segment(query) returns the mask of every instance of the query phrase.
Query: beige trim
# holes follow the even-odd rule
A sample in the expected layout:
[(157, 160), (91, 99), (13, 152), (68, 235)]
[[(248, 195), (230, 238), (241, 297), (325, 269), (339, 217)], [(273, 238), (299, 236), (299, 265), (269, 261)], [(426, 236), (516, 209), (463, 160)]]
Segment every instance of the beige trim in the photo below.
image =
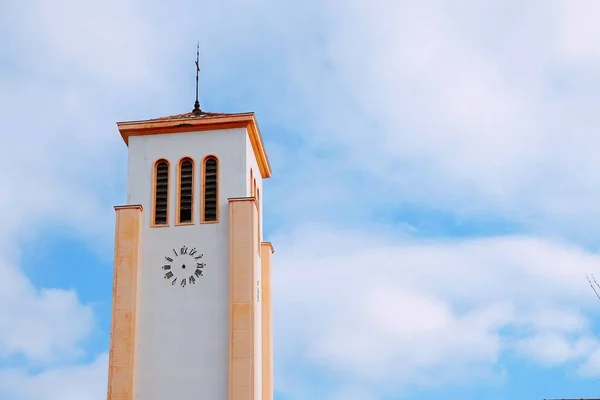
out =
[(237, 128), (246, 128), (261, 175), (265, 179), (271, 177), (271, 169), (262, 138), (254, 113), (242, 113), (234, 115), (212, 116), (193, 118), (185, 118), (162, 120), (121, 122), (117, 123), (118, 128), (121, 135), (127, 145), (130, 137), (134, 136), (160, 134), (168, 134), (184, 132), (191, 132)]
[(261, 208), (260, 195), (260, 191), (258, 187), (256, 189), (257, 217), (257, 237), (258, 247), (257, 245), (259, 256), (261, 256)]
[(109, 351), (108, 389), (107, 400), (134, 400), (135, 351), (137, 332), (137, 292), (141, 245), (141, 229), (143, 210), (141, 205), (115, 206), (116, 214), (114, 264), (111, 329)]
[[(202, 181), (201, 185), (200, 202), (200, 223), (203, 224), (220, 223), (220, 185), (221, 187), (220, 177), (221, 163), (219, 157), (213, 154), (205, 156), (202, 161), (201, 170), (201, 176)], [(217, 160), (217, 177), (216, 220), (214, 221), (206, 221), (205, 218), (204, 208), (205, 206), (205, 190), (206, 170), (205, 165), (207, 160), (212, 159), (210, 158)]]
[(127, 209), (138, 209), (142, 211), (143, 211), (143, 207), (141, 204), (138, 204), (134, 205), (126, 205), (116, 206), (112, 207), (117, 211)]
[(255, 273), (258, 266), (253, 248), (256, 238), (256, 223), (257, 213), (256, 202), (253, 197), (229, 199), (230, 227), (230, 338), (229, 387), (229, 400), (256, 400), (256, 385), (261, 383), (256, 381), (257, 376), (255, 364), (259, 355), (255, 354), (256, 332), (255, 308), (257, 308), (255, 288)]
[(250, 172), (250, 197), (253, 197), (254, 195), (253, 177), (253, 171), (251, 167)]
[(262, 242), (261, 247), (261, 309), (262, 321), (261, 320), (262, 343), (262, 400), (273, 400), (274, 393), (273, 376), (273, 340), (272, 317), (272, 255), (274, 252), (271, 242)]
[(276, 253), (275, 252), (274, 248), (271, 242), (262, 242), (262, 245), (265, 246), (265, 245), (270, 247), (271, 251), (272, 254)]
[(254, 201), (256, 207), (256, 201), (254, 197), (231, 197), (233, 198), (228, 198), (229, 203), (236, 202), (241, 202)]
[[(176, 226), (187, 225), (193, 225), (195, 220), (195, 201), (194, 203), (195, 195), (195, 172), (196, 164), (194, 158), (190, 156), (183, 156), (179, 161), (177, 169), (177, 183), (176, 192), (177, 190), (176, 199), (176, 215), (175, 224)], [(181, 172), (181, 167), (182, 163), (187, 160), (192, 161), (192, 191), (191, 214), (191, 222), (180, 222), (180, 212)]]
[[(152, 206), (151, 208), (150, 225), (152, 227), (166, 227), (170, 226), (170, 193), (171, 171), (171, 166), (169, 160), (164, 158), (160, 158), (153, 163), (152, 182), (151, 202)], [(158, 163), (163, 161), (166, 162), (168, 167), (167, 180), (167, 203), (166, 224), (155, 224), (156, 193), (157, 173), (157, 167)]]

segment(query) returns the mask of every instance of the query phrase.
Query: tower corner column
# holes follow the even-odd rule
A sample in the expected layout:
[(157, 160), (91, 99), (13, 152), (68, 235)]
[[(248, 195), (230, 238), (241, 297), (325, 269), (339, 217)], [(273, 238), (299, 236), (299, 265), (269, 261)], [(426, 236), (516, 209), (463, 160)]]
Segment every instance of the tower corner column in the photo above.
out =
[(261, 328), (262, 336), (262, 400), (273, 400), (274, 393), (273, 376), (273, 341), (272, 318), (272, 256), (274, 250), (271, 242), (261, 242), (261, 276), (262, 296), (261, 300), (262, 314)]
[(116, 216), (113, 283), (111, 330), (109, 358), (108, 385), (107, 400), (134, 400), (135, 347), (137, 322), (136, 317), (138, 276), (141, 258), (141, 234), (143, 210), (141, 205), (115, 206)]
[(257, 266), (255, 259), (257, 252), (257, 209), (255, 199), (250, 197), (229, 199), (230, 227), (230, 351), (229, 374), (229, 400), (257, 400), (256, 396), (255, 345), (257, 331), (255, 321), (256, 311), (254, 278)]

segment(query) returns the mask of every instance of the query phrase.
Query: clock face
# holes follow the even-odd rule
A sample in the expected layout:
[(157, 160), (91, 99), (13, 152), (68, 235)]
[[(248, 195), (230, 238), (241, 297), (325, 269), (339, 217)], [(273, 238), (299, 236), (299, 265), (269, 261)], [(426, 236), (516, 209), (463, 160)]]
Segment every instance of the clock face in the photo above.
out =
[(162, 267), (164, 274), (164, 279), (168, 280), (172, 286), (178, 285), (183, 288), (190, 285), (194, 285), (199, 278), (203, 276), (203, 268), (207, 265), (202, 261), (203, 254), (199, 253), (195, 247), (190, 249), (186, 246), (182, 246), (181, 248), (172, 250), (164, 259), (166, 262)]

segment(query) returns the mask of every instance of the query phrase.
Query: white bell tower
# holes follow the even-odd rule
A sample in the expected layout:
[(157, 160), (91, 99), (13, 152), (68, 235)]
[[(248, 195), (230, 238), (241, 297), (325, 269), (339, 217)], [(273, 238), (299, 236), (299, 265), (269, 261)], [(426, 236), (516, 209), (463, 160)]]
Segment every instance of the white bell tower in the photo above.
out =
[(127, 205), (116, 207), (116, 220), (113, 301), (109, 369), (108, 400), (273, 400), (272, 364), (271, 261), (273, 250), (271, 243), (262, 241), (262, 181), (272, 174), (254, 113), (232, 114), (206, 113), (196, 107), (194, 112), (150, 120), (118, 123), (120, 133), (128, 147)]

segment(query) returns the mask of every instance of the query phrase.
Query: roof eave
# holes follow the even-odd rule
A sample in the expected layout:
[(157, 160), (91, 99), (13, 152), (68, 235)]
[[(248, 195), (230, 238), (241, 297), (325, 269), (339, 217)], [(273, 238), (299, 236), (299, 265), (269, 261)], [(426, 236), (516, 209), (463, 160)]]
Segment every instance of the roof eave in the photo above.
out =
[(117, 125), (122, 138), (127, 145), (131, 136), (138, 136), (160, 134), (171, 134), (175, 133), (240, 128), (246, 128), (263, 180), (271, 176), (271, 169), (262, 138), (254, 113), (240, 113), (238, 114), (227, 114), (215, 116), (209, 116), (193, 118), (160, 119), (122, 122), (118, 122)]

